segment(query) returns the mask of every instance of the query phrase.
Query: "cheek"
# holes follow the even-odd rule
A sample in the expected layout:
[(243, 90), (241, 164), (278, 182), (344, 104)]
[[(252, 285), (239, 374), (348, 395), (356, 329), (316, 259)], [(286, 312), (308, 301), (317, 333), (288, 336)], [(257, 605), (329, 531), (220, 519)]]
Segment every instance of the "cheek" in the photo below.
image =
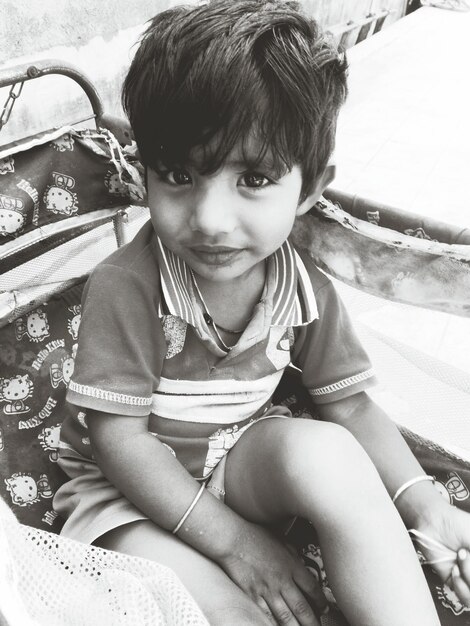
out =
[(256, 236), (263, 240), (266, 244), (270, 246), (275, 243), (281, 245), (289, 235), (291, 231), (295, 217), (295, 211), (289, 210), (289, 207), (271, 205), (264, 210), (256, 211), (252, 211), (246, 222), (246, 227)]
[(181, 232), (188, 220), (186, 219), (184, 211), (176, 208), (168, 203), (162, 202), (157, 206), (151, 207), (150, 211), (152, 223), (157, 234), (163, 238), (167, 235), (173, 236)]
[(155, 175), (149, 172), (148, 177), (148, 203), (150, 210), (151, 220), (157, 234), (163, 238), (167, 234), (171, 236), (178, 232), (184, 222), (184, 211), (181, 207), (176, 205), (175, 200), (169, 197), (165, 192), (165, 188), (153, 179)]

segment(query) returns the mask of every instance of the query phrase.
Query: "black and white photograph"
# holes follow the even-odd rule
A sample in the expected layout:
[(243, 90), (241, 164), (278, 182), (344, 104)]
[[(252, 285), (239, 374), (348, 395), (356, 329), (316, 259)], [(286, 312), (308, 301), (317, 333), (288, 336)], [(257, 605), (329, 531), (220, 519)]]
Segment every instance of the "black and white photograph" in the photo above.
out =
[(0, 626), (470, 626), (470, 0), (0, 0)]

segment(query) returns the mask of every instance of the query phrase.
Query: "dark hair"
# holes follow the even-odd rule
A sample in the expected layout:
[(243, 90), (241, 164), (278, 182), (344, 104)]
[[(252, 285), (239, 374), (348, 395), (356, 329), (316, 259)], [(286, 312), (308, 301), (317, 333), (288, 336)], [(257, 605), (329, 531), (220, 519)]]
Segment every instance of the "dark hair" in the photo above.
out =
[(270, 149), (276, 170), (280, 172), (297, 164), (301, 167), (303, 179), (302, 197), (306, 197), (323, 171), (333, 150), (337, 113), (347, 94), (346, 79), (347, 61), (325, 35), (321, 34), (316, 23), (302, 14), (296, 2), (256, 0), (217, 0), (201, 6), (175, 7), (155, 16), (143, 36), (123, 86), (123, 106), (129, 118), (143, 163), (150, 167), (184, 165), (195, 146), (211, 147), (204, 151), (203, 171), (207, 173), (218, 169), (232, 149), (240, 142), (242, 146), (252, 131), (256, 131), (262, 145), (257, 164)]

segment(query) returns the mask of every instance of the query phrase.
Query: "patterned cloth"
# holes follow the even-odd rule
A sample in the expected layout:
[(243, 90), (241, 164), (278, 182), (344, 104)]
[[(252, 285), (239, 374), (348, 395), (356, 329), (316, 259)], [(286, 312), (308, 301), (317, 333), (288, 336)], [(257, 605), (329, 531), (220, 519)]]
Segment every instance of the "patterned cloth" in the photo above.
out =
[(401, 232), (380, 226), (380, 211), (368, 212), (368, 220), (356, 218), (323, 198), (310, 212), (296, 219), (291, 237), (296, 246), (307, 253), (319, 268), (345, 283), (368, 293), (397, 302), (406, 303), (468, 317), (470, 316), (470, 245), (460, 244), (449, 244), (433, 240), (421, 229), (405, 229)]
[(117, 207), (130, 200), (139, 201), (143, 199), (143, 189), (138, 180), (136, 171), (133, 180), (129, 164), (136, 161), (127, 155), (124, 163), (121, 150), (112, 134), (104, 130), (97, 131), (91, 130), (78, 131), (70, 127), (57, 130), (39, 139), (30, 140), (19, 148), (15, 146), (8, 150), (0, 150), (0, 246), (7, 244), (19, 237), (76, 216), (102, 209)]
[(76, 285), (25, 315), (0, 328), (0, 446), (0, 495), (8, 502), (21, 522), (41, 529), (59, 532), (63, 523), (52, 506), (52, 499), (56, 490), (67, 478), (57, 464), (61, 423), (68, 413), (78, 414), (80, 410), (65, 402), (65, 393), (73, 365), (74, 353), (80, 316), (80, 302), (83, 285)]

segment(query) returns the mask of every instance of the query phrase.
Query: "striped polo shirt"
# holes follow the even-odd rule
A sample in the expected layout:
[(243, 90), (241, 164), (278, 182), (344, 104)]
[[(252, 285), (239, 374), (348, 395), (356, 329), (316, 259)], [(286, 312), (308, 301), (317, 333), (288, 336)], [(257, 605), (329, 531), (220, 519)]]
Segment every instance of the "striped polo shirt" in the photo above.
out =
[(61, 454), (91, 459), (91, 451), (86, 431), (86, 410), (91, 409), (129, 416), (149, 416), (149, 428), (176, 456), (194, 477), (201, 478), (209, 475), (226, 450), (230, 449), (246, 427), (265, 413), (286, 366), (292, 364), (302, 370), (302, 380), (315, 402), (330, 402), (362, 390), (374, 382), (371, 365), (352, 328), (348, 316), (329, 279), (319, 271), (306, 255), (296, 250), (289, 240), (267, 259), (265, 284), (260, 301), (255, 305), (252, 317), (235, 346), (228, 353), (217, 345), (204, 318), (204, 307), (198, 296), (189, 267), (161, 243), (149, 221), (133, 240), (98, 265), (85, 286), (74, 373), (67, 392), (68, 401), (83, 409), (78, 418), (67, 418), (62, 428)]

